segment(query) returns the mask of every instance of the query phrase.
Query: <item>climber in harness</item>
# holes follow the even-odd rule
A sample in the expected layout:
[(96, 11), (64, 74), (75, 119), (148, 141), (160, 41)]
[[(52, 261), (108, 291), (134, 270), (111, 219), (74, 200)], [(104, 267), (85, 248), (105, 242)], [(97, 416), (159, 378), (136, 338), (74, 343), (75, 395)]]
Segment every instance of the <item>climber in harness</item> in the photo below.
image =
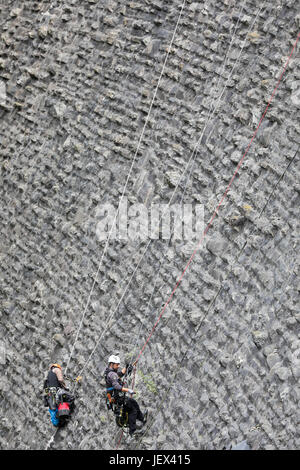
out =
[[(132, 397), (135, 392), (131, 389), (124, 387), (124, 383), (122, 381), (122, 377), (131, 373), (134, 365), (128, 364), (121, 370), (119, 370), (120, 362), (119, 356), (111, 355), (108, 360), (108, 366), (105, 370), (104, 374), (106, 382), (107, 402), (108, 408), (113, 410), (116, 416), (116, 422), (119, 427), (129, 427), (129, 434), (132, 438), (134, 434), (141, 432), (142, 427), (146, 424), (148, 412), (142, 413), (138, 404)], [(140, 428), (137, 428), (136, 422), (137, 420), (141, 421), (142, 425)], [(126, 397), (127, 392), (131, 397)]]
[(44, 405), (49, 407), (49, 410), (52, 424), (56, 427), (62, 427), (66, 422), (74, 408), (74, 397), (69, 393), (69, 389), (67, 388), (64, 380), (61, 366), (58, 364), (51, 364), (45, 381), (44, 382)]

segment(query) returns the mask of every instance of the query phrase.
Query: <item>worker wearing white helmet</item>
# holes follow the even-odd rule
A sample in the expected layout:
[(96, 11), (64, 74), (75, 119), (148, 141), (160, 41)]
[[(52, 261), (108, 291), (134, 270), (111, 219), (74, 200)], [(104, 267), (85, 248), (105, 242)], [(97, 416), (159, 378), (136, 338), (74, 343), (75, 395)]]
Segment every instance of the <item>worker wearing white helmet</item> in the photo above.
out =
[[(128, 364), (123, 369), (119, 370), (120, 364), (120, 358), (115, 355), (111, 355), (108, 359), (108, 366), (105, 371), (104, 374), (106, 382), (107, 391), (112, 391), (111, 395), (113, 404), (117, 404), (123, 402), (124, 397), (120, 396), (120, 392), (128, 392), (131, 396), (135, 393), (132, 389), (124, 387), (121, 382), (121, 378), (126, 374), (130, 374), (132, 370), (134, 365)], [(129, 433), (131, 437), (137, 430), (136, 424), (136, 420), (140, 421), (145, 425), (147, 417), (147, 412), (144, 414), (142, 413), (138, 404), (132, 397), (130, 398), (126, 397), (126, 401), (125, 404), (128, 415)]]
[(108, 360), (108, 367), (109, 371), (108, 372), (106, 368), (107, 374), (113, 372), (116, 374), (110, 374), (111, 387), (112, 386), (113, 386), (115, 390), (121, 391), (123, 392), (127, 392), (131, 395), (135, 393), (132, 389), (129, 389), (121, 386), (120, 383), (119, 379), (125, 375), (127, 369), (132, 370), (132, 366), (128, 364), (126, 368), (125, 366), (121, 371), (118, 371), (120, 364), (120, 359), (119, 357), (115, 355), (111, 355)]

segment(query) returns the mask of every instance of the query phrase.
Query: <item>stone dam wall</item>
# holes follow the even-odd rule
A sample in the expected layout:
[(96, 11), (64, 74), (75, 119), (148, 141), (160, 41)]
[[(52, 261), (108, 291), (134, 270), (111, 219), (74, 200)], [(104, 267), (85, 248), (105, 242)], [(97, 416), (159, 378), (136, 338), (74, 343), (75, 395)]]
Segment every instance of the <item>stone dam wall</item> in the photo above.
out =
[[(123, 361), (137, 356), (197, 244), (183, 240), (152, 240), (136, 272), (135, 268), (149, 241), (111, 240), (104, 254), (105, 243), (97, 239), (98, 210), (102, 203), (110, 203), (117, 207), (129, 174), (125, 193), (129, 203), (158, 204), (178, 203), (203, 204), (205, 223), (209, 222), (261, 118), (300, 30), (300, 11), (296, 1), (174, 0), (0, 0), (0, 307), (0, 449), (115, 449), (120, 435), (111, 414), (106, 410), (102, 374), (109, 354), (118, 353)], [(300, 364), (299, 317), (299, 285), (300, 126), (300, 56), (297, 44), (275, 95), (243, 163), (208, 232), (141, 357), (136, 377), (137, 401), (151, 412), (146, 435), (134, 445), (140, 449), (221, 449), (246, 439), (251, 449), (299, 449), (299, 388)], [(41, 393), (45, 373), (51, 361), (60, 362), (73, 379), (84, 369), (72, 422), (55, 436)], [(124, 436), (119, 449), (129, 449)]]

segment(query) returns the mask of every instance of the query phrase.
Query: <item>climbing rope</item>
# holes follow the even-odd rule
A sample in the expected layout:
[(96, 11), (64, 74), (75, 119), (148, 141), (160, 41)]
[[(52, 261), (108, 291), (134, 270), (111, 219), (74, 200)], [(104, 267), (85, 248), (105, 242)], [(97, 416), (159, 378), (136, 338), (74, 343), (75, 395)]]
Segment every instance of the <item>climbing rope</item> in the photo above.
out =
[[(183, 355), (181, 360), (180, 360), (179, 364), (176, 368), (172, 378), (170, 379), (169, 384), (162, 398), (160, 398), (160, 402), (158, 407), (156, 410), (155, 416), (152, 416), (147, 425), (145, 431), (138, 441), (135, 448), (139, 448), (139, 444), (140, 444), (143, 438), (149, 430), (155, 421), (155, 420), (167, 399), (174, 383), (180, 371), (183, 364), (186, 359), (187, 355), (190, 351), (190, 347), (187, 347), (186, 351)], [(222, 285), (217, 292), (215, 296), (211, 301), (208, 309), (195, 329), (195, 332), (193, 336), (190, 341), (189, 346), (195, 344), (196, 339), (199, 339), (197, 335), (202, 326), (204, 321), (207, 317), (219, 294), (222, 288)], [(294, 273), (293, 270), (296, 263), (296, 257), (293, 265), (291, 270), (290, 267), (287, 271), (291, 273), (291, 274), (287, 279), (285, 286), (281, 291), (285, 292), (285, 289)], [(280, 308), (275, 312), (275, 314), (279, 312)]]
[(280, 82), (288, 64), (292, 54), (296, 46), (300, 36), (299, 34), (296, 41), (294, 45), (291, 53), (286, 63), (282, 73), (279, 79), (266, 108), (254, 133), (250, 142), (233, 175), (228, 186), (227, 187), (223, 196), (216, 208), (215, 211), (206, 228), (201, 239), (189, 260), (183, 272), (171, 294), (168, 299), (150, 333), (139, 353), (137, 358), (137, 362), (138, 362), (152, 335), (165, 310), (172, 298), (184, 275), (193, 259), (209, 229), (223, 202), (226, 197), (229, 190), (246, 156), (257, 133), (260, 126), (271, 103), (276, 92)]
[[(258, 125), (254, 132), (249, 144), (248, 145), (245, 152), (240, 160), (232, 177), (206, 228), (197, 246), (191, 256), (173, 290), (163, 308), (148, 337), (144, 343), (136, 359), (136, 363), (138, 363), (158, 324), (164, 313), (174, 294), (181, 282), (184, 276), (196, 253), (199, 249), (206, 235), (226, 196), (246, 156), (257, 133), (278, 88), (296, 46), (300, 38), (300, 33), (299, 33), (281, 74), (274, 89), (270, 99), (262, 115)], [(275, 189), (283, 177), (291, 163), (291, 161), (288, 166), (276, 184)], [(210, 309), (212, 302), (206, 314), (203, 318), (197, 331), (201, 326)], [(221, 287), (212, 301), (215, 301), (221, 290)], [(299, 146), (292, 160), (293, 162), (299, 150)], [(273, 190), (267, 202), (269, 201), (271, 196), (274, 192)], [(267, 207), (267, 203), (263, 209), (263, 210)], [(264, 212), (262, 211), (259, 216)]]
[[(149, 247), (153, 240), (149, 240), (132, 274), (118, 303), (116, 308), (112, 311), (106, 324), (107, 325), (101, 334), (93, 349), (88, 358), (84, 364), (80, 372), (80, 376), (95, 352), (99, 344), (102, 340), (106, 332), (109, 328), (109, 321), (113, 318), (125, 296), (138, 269)], [(211, 116), (209, 116), (209, 120), (206, 124), (201, 134), (200, 138), (196, 144), (192, 153), (178, 182), (177, 183), (169, 201), (164, 210), (160, 216), (160, 221), (162, 220), (172, 201), (182, 179), (191, 161), (194, 156), (198, 146), (202, 139), (205, 130), (210, 121)], [(217, 112), (217, 108), (220, 101), (220, 98), (223, 94), (225, 90), (240, 57), (241, 57), (241, 53), (240, 53), (220, 95), (216, 105), (214, 108), (213, 113)], [(262, 6), (258, 11), (247, 33), (252, 29), (262, 8)], [(240, 52), (244, 49), (245, 41), (244, 41)]]
[(258, 125), (254, 132), (252, 137), (242, 157), (239, 162), (233, 175), (224, 193), (203, 233), (203, 234), (186, 265), (183, 272), (180, 277), (175, 286), (163, 308), (160, 314), (149, 335), (141, 349), (136, 360), (138, 362), (153, 333), (157, 326), (166, 308), (170, 302), (177, 288), (180, 284), (184, 276), (196, 253), (199, 249), (207, 233), (215, 218), (219, 211), (219, 209), (227, 195), (228, 192), (243, 162), (247, 154), (258, 131), (264, 118), (277, 90), (292, 55), (300, 37), (300, 32), (296, 41), (293, 46), (292, 50), (286, 62), (282, 72), (280, 76), (274, 89), (270, 99), (262, 115)]
[[(229, 76), (221, 93), (218, 98), (217, 104), (213, 107), (213, 101), (212, 99), (208, 115), (201, 136), (198, 140), (196, 145), (193, 150), (192, 156), (188, 162), (186, 168), (179, 181), (175, 188), (173, 196), (174, 196), (179, 186), (180, 182), (184, 175), (192, 159), (193, 159), (194, 163), (198, 153), (197, 148), (201, 142), (206, 129), (217, 110), (220, 99), (224, 92), (232, 76), (234, 70), (238, 64), (241, 56), (241, 53), (245, 44), (245, 40), (242, 46), (241, 51), (235, 62), (234, 66), (230, 72)], [(221, 79), (226, 66), (227, 61), (235, 36), (240, 19), (245, 3), (241, 6), (238, 18), (231, 40), (229, 47), (226, 53), (221, 72), (219, 73), (219, 77), (218, 82), (214, 90), (212, 90), (212, 96), (216, 90), (218, 90)], [(147, 307), (146, 312), (148, 311), (149, 304), (155, 291), (155, 289), (158, 278), (162, 265), (161, 263), (159, 270), (151, 296)], [(260, 12), (262, 7), (258, 11), (254, 20), (247, 31), (246, 38), (252, 29)], [(184, 193), (181, 199), (181, 203), (188, 183), (191, 175), (191, 171), (190, 173), (184, 187)], [(129, 287), (131, 280), (129, 283), (128, 280), (129, 276), (128, 275), (123, 285)], [(138, 343), (142, 326), (141, 324), (139, 331), (137, 335), (136, 346)], [(155, 112), (154, 119), (155, 120), (157, 109)], [(120, 304), (120, 301), (116, 310), (117, 311)], [(162, 213), (160, 220), (162, 219), (163, 215)], [(169, 206), (172, 200), (172, 198), (168, 205)], [(139, 193), (138, 189), (137, 196)], [(134, 351), (131, 353), (134, 354)], [(207, 143), (209, 139), (208, 137)]]
[[(135, 161), (137, 155), (143, 138), (146, 127), (148, 123), (151, 112), (157, 93), (167, 62), (175, 37), (185, 4), (187, 0), (183, 0), (181, 8), (174, 31), (172, 37), (171, 41), (168, 47), (167, 52), (163, 66), (161, 72), (150, 106), (142, 131), (138, 144), (126, 181), (119, 204), (111, 229), (109, 233), (97, 271), (88, 298), (75, 338), (66, 367), (65, 372), (68, 370), (71, 358), (73, 354), (78, 337), (85, 317), (92, 293), (94, 289), (95, 285), (105, 254), (107, 250), (113, 227), (118, 214), (120, 206), (122, 202)], [(53, 442), (55, 436), (58, 430), (56, 430), (50, 440), (46, 446), (47, 450), (50, 446), (50, 441)], [(77, 383), (76, 383), (73, 389), (73, 391), (76, 389)], [(113, 316), (109, 316), (108, 325), (110, 320)]]
[(126, 180), (117, 210), (109, 233), (107, 239), (97, 271), (88, 298), (82, 317), (69, 358), (67, 364), (66, 370), (68, 369), (71, 358), (86, 314), (87, 309), (89, 305), (91, 296), (93, 292), (103, 260), (107, 250), (108, 246), (115, 222), (119, 213), (119, 210), (123, 200), (136, 158), (140, 148), (141, 143), (143, 139), (146, 127), (147, 126), (152, 109), (158, 90), (167, 62), (174, 40), (177, 30), (182, 14), (185, 4), (186, 0), (184, 0), (182, 4), (178, 19), (173, 33), (171, 41), (169, 45), (165, 59), (154, 93), (143, 128), (138, 142), (137, 148), (134, 155), (129, 172), (127, 176)]
[[(180, 279), (171, 295), (160, 316), (158, 320), (154, 326), (151, 333), (141, 351), (138, 357), (138, 360), (143, 351), (151, 337), (165, 309), (167, 305), (171, 299), (176, 289), (181, 281)], [(245, 44), (245, 40), (242, 46), (241, 51), (228, 79), (224, 88), (215, 107), (214, 112), (216, 111), (219, 102), (221, 97), (234, 70), (239, 60), (243, 49)], [(113, 312), (113, 316), (118, 309), (118, 308), (128, 288), (130, 283), (134, 276), (138, 266), (139, 266), (140, 262), (139, 262), (135, 270), (132, 275), (129, 283), (117, 306), (116, 310)], [(98, 345), (102, 339), (104, 335), (105, 331), (104, 331), (95, 346), (93, 350), (85, 364), (83, 368), (86, 366), (94, 353)], [(260, 8), (256, 15), (255, 19), (249, 29), (251, 30), (256, 20), (261, 9)], [(150, 243), (149, 242), (140, 260), (142, 259)], [(203, 132), (196, 146), (198, 146), (202, 138), (204, 132)], [(134, 371), (133, 380), (134, 385), (135, 373)], [(176, 191), (179, 184), (179, 182), (176, 187), (174, 192)], [(233, 178), (227, 190), (228, 190), (234, 178)], [(189, 264), (190, 264), (191, 260), (190, 260), (186, 268), (186, 270)], [(260, 123), (256, 131), (257, 133)], [(192, 256), (193, 258), (195, 251)], [(248, 147), (247, 151), (250, 149)], [(209, 222), (211, 223), (213, 219)], [(250, 145), (253, 142), (251, 141)], [(172, 197), (169, 203), (170, 204)], [(185, 270), (183, 274), (184, 276)], [(190, 162), (191, 158), (189, 161)], [(215, 214), (213, 217), (214, 218)]]
[[(179, 280), (169, 298), (158, 319), (138, 356), (137, 363), (144, 349), (148, 343), (158, 323), (180, 282), (195, 254), (198, 249), (198, 247), (194, 252), (187, 265), (184, 271), (182, 276)], [(113, 311), (108, 320), (107, 325), (109, 325), (109, 322), (113, 317), (123, 299), (136, 272), (151, 242), (151, 240), (147, 245), (141, 257), (119, 302), (116, 309)], [(76, 337), (70, 356), (67, 366), (68, 367), (78, 336), (80, 330), (82, 325), (90, 298), (92, 292), (96, 281), (103, 258), (108, 243), (106, 243), (106, 247), (99, 265), (98, 269), (88, 300)], [(196, 150), (202, 139), (205, 129), (204, 129), (202, 133), (200, 138), (197, 143), (185, 169), (180, 179), (177, 184), (170, 200), (168, 206), (170, 205), (173, 199), (174, 195), (185, 172)], [(235, 68), (240, 57), (245, 44), (244, 40), (240, 53), (236, 62), (226, 83), (214, 109), (214, 113), (215, 112), (222, 96), (225, 90), (231, 76)], [(106, 331), (105, 329), (101, 335), (90, 355), (88, 359), (84, 365), (80, 374), (81, 375), (84, 369), (90, 360), (96, 349), (98, 345), (102, 339)], [(241, 164), (259, 128), (264, 115), (263, 116), (249, 145), (240, 163)], [(222, 203), (224, 199), (222, 199), (213, 216), (204, 234), (205, 237), (207, 231), (213, 220), (217, 212), (219, 207)], [(239, 165), (224, 195), (226, 195), (235, 177), (237, 172), (240, 165)], [(256, 15), (255, 19), (249, 29), (251, 30), (256, 20), (261, 9), (261, 7)], [(177, 29), (178, 23), (183, 10), (184, 2), (177, 23), (175, 30)], [(109, 240), (112, 230), (111, 228), (108, 239)], [(210, 115), (207, 123), (206, 128), (210, 120)], [(171, 42), (172, 44), (174, 37), (174, 33)], [(122, 196), (123, 198), (125, 191), (125, 187)], [(153, 100), (152, 99), (151, 109), (153, 104)], [(162, 219), (165, 212), (161, 215)], [(127, 187), (128, 177), (127, 179), (126, 185)], [(201, 238), (200, 243), (203, 242)], [(164, 65), (164, 67), (166, 63), (166, 59)], [(132, 170), (131, 166), (130, 173)], [(169, 46), (168, 53), (170, 49)], [(166, 207), (165, 211), (168, 209)], [(273, 95), (270, 101), (271, 102)], [(266, 109), (267, 110), (269, 104)], [(112, 228), (114, 224), (113, 222)], [(135, 373), (134, 376), (135, 379)]]

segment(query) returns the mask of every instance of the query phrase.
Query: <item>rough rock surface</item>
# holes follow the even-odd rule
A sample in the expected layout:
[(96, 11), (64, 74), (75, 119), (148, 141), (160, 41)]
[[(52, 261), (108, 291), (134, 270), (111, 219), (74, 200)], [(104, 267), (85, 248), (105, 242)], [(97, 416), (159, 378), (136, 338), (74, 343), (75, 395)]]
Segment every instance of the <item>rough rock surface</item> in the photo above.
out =
[[(112, 449), (116, 444), (111, 438), (115, 425), (103, 399), (101, 374), (108, 354), (117, 352), (123, 357), (136, 357), (187, 262), (195, 245), (182, 242), (153, 240), (124, 298), (122, 293), (146, 244), (112, 241), (103, 260), (67, 373), (74, 377), (81, 371), (102, 333), (106, 332), (84, 372), (73, 422), (52, 441), (53, 429), (40, 397), (45, 372), (51, 360), (67, 364), (105, 244), (96, 240), (97, 208), (106, 201), (117, 206), (151, 104), (182, 5), (181, 0), (11, 1), (0, 1), (0, 140), (1, 186), (0, 286), (1, 310), (0, 333), (0, 449)], [(299, 388), (300, 366), (299, 318), (299, 251), (300, 157), (296, 154), (300, 141), (300, 59), (298, 46), (249, 152), (207, 236), (206, 244), (199, 250), (141, 358), (136, 379), (139, 402), (151, 410), (150, 428), (136, 448), (159, 449), (219, 449), (245, 440), (252, 449), (299, 449)], [(202, 202), (208, 222), (253, 134), (299, 32), (298, 3), (292, 0), (244, 1), (186, 1), (126, 191), (129, 200), (143, 203), (168, 202), (203, 131), (202, 139), (174, 198), (174, 202)], [(117, 310), (107, 331), (108, 316)], [(206, 126), (213, 107), (218, 109)], [(119, 448), (129, 448), (123, 438)]]

